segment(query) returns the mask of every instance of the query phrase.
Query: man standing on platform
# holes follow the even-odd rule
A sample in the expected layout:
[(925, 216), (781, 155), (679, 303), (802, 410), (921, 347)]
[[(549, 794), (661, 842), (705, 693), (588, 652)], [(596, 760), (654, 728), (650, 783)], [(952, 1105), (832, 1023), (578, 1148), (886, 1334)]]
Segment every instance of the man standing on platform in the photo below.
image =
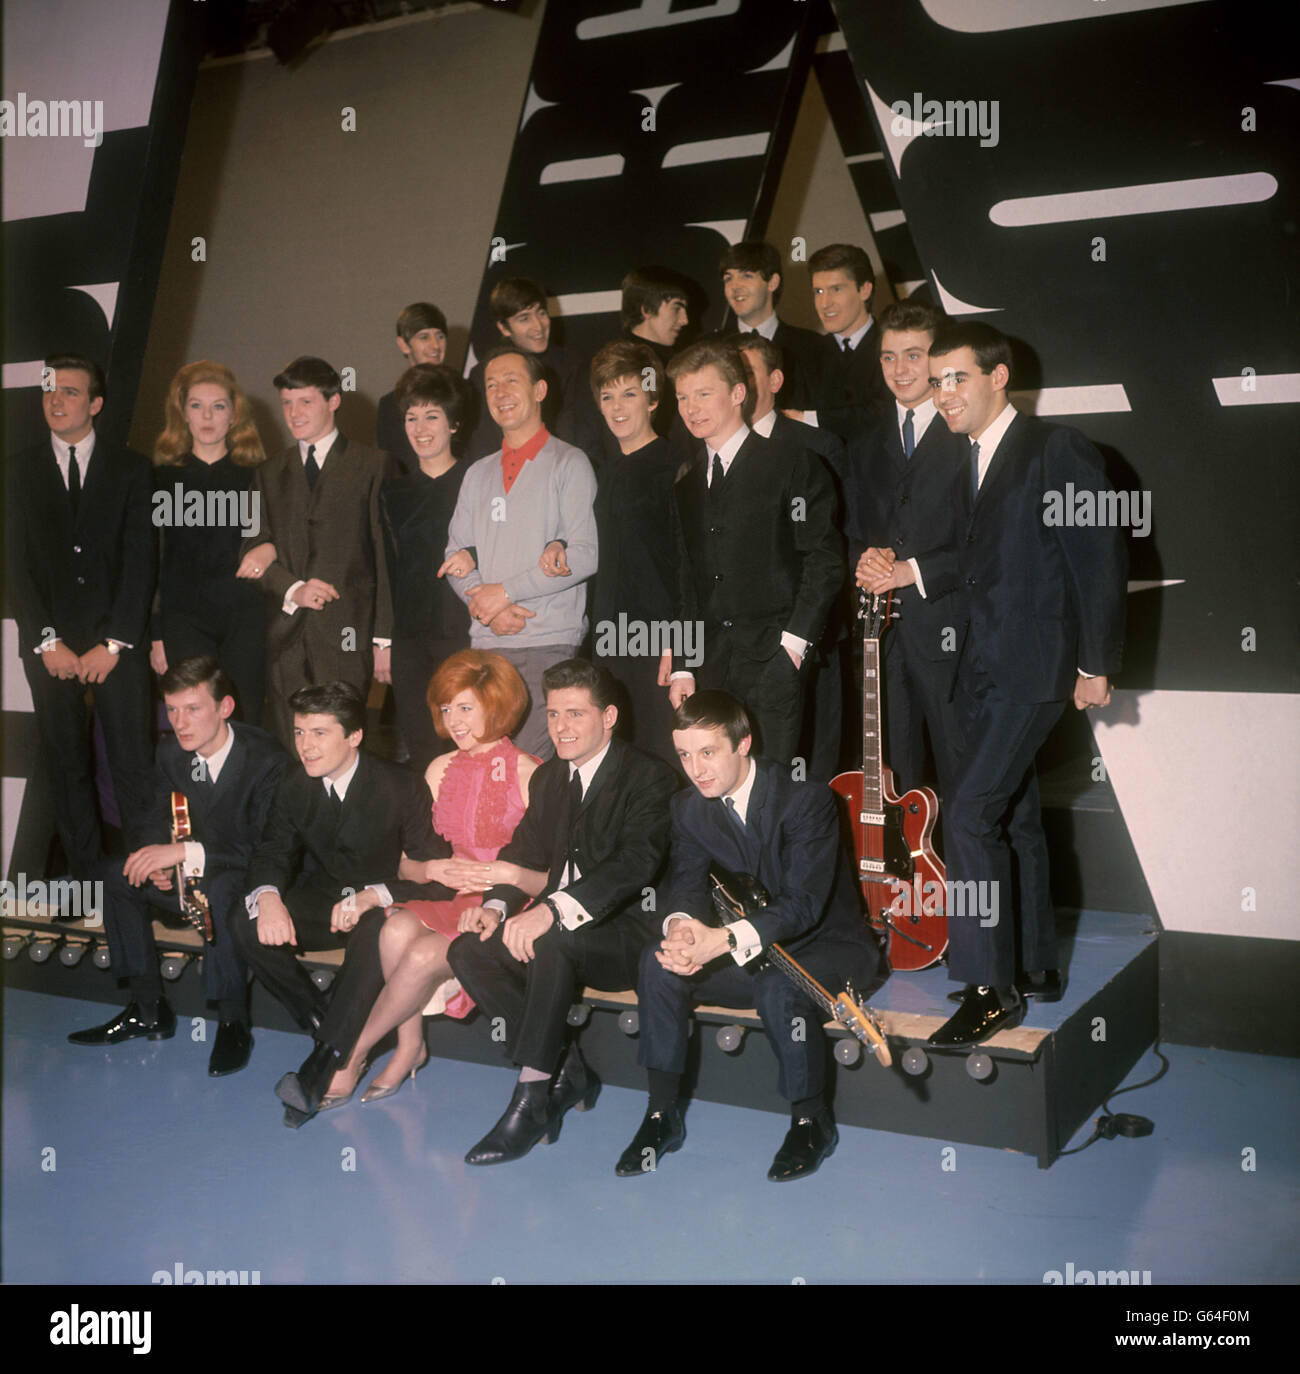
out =
[(128, 849), (138, 848), (151, 797), (151, 718), (147, 631), (156, 573), (156, 533), (151, 519), (151, 466), (146, 458), (96, 435), (94, 420), (105, 404), (106, 384), (101, 367), (81, 355), (59, 354), (45, 360), (42, 400), (48, 440), (9, 461), (7, 474), (6, 557), (9, 598), (18, 627), (19, 652), (33, 701), (44, 761), (53, 791), (55, 820), (73, 879), (89, 882), (102, 852), (102, 835), (92, 771), (87, 690), (93, 693)]
[[(171, 1038), (177, 1020), (163, 993), (149, 906), (181, 910), (174, 871), (197, 881), (210, 909), (214, 940), (203, 948), (202, 979), (206, 999), (218, 1003), (219, 1024), (208, 1067), (209, 1076), (224, 1076), (245, 1067), (252, 1049), (246, 968), (234, 945), (228, 922), (245, 892), (245, 874), (254, 849), (261, 840), (274, 793), (288, 759), (274, 738), (256, 727), (230, 722), (235, 706), (233, 686), (225, 671), (209, 656), (181, 659), (162, 676), (160, 687), (173, 732), (161, 737), (156, 751), (153, 804), (144, 833), (148, 843), (131, 854), (124, 865), (114, 860), (104, 862), (104, 918), (114, 974), (129, 979), (132, 1003), (104, 1026), (70, 1034), (70, 1044), (109, 1046), (144, 1035), (153, 1040)], [(169, 842), (173, 791), (186, 797), (193, 840)]]
[[(505, 343), (486, 356), (484, 374), (488, 406), (503, 438), (498, 452), (477, 460), (465, 475), (448, 531), (447, 558), (438, 574), (453, 577), (452, 588), (469, 607), (471, 648), (500, 652), (516, 667), (529, 689), (531, 708), (514, 741), (525, 751), (546, 759), (553, 752), (546, 724), (542, 676), (546, 668), (575, 654), (586, 633), (586, 581), (596, 572), (598, 540), (593, 508), (597, 489), (594, 470), (584, 453), (550, 434), (542, 420), (542, 404), (548, 391), (542, 366), (536, 356)], [(539, 566), (539, 557), (549, 542), (563, 541), (567, 575), (552, 577)]]
[(380, 451), (352, 443), (335, 426), (342, 381), (333, 366), (318, 357), (301, 356), (275, 377), (286, 425), (296, 442), (255, 470), (253, 491), (260, 504), (262, 530), (244, 542), (240, 576), (254, 576), (274, 603), (267, 622), (268, 687), (277, 734), (288, 747), (294, 743), (288, 700), (302, 686), (335, 681), (350, 682), (364, 698), (372, 679), (389, 682), (392, 610), (380, 501), (382, 484), (397, 473), (397, 464)]
[[(1051, 515), (1069, 493), (1090, 495), (1098, 512), (1114, 509), (1100, 454), (1080, 432), (1017, 413), (1007, 399), (1013, 356), (1002, 333), (980, 322), (945, 325), (930, 347), (930, 374), (940, 413), (952, 432), (967, 439), (966, 472), (955, 482), (957, 574), (967, 600), (968, 618), (957, 667), (954, 716), (959, 737), (956, 779), (944, 813), (947, 876), (952, 885), (975, 883), (978, 912), (949, 913), (949, 977), (966, 985), (958, 1011), (929, 1040), (936, 1046), (969, 1046), (1021, 1021), (1026, 993), (1055, 1001), (1063, 992), (1034, 759), (1070, 699), (1080, 711), (1109, 703), (1111, 676), (1122, 664), (1127, 558), (1123, 534), (1114, 524), (1064, 524)], [(1019, 912), (1012, 911), (1012, 848), (1018, 863)]]

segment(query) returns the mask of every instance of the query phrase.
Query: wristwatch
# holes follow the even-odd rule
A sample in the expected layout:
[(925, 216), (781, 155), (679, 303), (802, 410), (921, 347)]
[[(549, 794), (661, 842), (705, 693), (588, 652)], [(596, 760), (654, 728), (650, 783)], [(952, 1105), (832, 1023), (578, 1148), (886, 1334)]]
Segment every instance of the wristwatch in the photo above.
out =
[(543, 899), (543, 903), (551, 910), (555, 924), (562, 926), (563, 924), (561, 913), (556, 903), (548, 897)]
[(116, 656), (120, 654), (122, 646), (118, 643), (110, 639), (106, 639), (103, 644), (112, 655)]
[(726, 931), (729, 950), (735, 952), (738, 947), (738, 943), (734, 931), (731, 927), (727, 927)]

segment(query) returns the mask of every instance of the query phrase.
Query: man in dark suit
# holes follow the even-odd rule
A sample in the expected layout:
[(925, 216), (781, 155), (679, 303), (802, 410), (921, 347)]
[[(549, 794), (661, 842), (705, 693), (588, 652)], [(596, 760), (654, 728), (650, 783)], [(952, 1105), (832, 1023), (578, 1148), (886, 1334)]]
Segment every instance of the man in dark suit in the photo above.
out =
[[(827, 783), (838, 773), (846, 683), (849, 668), (847, 627), (852, 621), (846, 589), (841, 589), (834, 600), (821, 641), (810, 653), (804, 722), (800, 745), (808, 762), (808, 777)], [(747, 383), (754, 399), (750, 427), (756, 434), (782, 443), (793, 450), (808, 449), (822, 459), (835, 485), (835, 526), (843, 532), (845, 444), (835, 432), (792, 419), (776, 408), (778, 396), (785, 397), (786, 380), (779, 346), (759, 333), (735, 336), (747, 369)]]
[(833, 244), (816, 251), (808, 260), (816, 311), (827, 333), (822, 339), (809, 405), (802, 410), (792, 408), (785, 412), (792, 418), (835, 431), (847, 443), (876, 424), (889, 398), (884, 388), (871, 333), (873, 321), (868, 308), (873, 289), (872, 265), (865, 251), (855, 245)]
[[(1004, 336), (988, 325), (967, 321), (942, 328), (930, 348), (930, 373), (940, 413), (951, 431), (968, 439), (967, 471), (958, 481), (957, 575), (965, 590), (969, 621), (959, 653), (955, 697), (959, 759), (945, 820), (948, 879), (976, 895), (979, 911), (949, 912), (949, 976), (967, 985), (957, 1012), (930, 1039), (941, 1046), (974, 1044), (1024, 1017), (1024, 991), (1054, 1001), (1062, 991), (1034, 758), (1070, 699), (1079, 710), (1105, 705), (1122, 659), (1127, 559), (1100, 456), (1083, 434), (1017, 413), (1007, 400), (1012, 353)], [(1019, 911), (1012, 918), (1011, 849), (1019, 862)], [(1075, 519), (1080, 496), (1093, 514)], [(1066, 500), (1068, 519), (1052, 515)]]
[(448, 956), (460, 982), (489, 1017), (503, 1019), (507, 1054), (522, 1070), (505, 1115), (466, 1156), (467, 1163), (485, 1165), (519, 1159), (544, 1137), (554, 1139), (570, 1106), (593, 1106), (600, 1085), (575, 1045), (565, 1048), (567, 1011), (586, 984), (611, 991), (633, 987), (640, 950), (654, 934), (655, 918), (643, 905), (645, 890), (654, 884), (668, 848), (668, 802), (677, 781), (670, 767), (615, 738), (614, 682), (602, 666), (573, 658), (550, 667), (543, 676), (548, 722), (557, 753), (532, 775), (527, 813), (499, 858), (551, 875), (542, 897), (525, 911), (526, 894), (514, 887), (490, 889), (483, 905), (465, 917), (465, 933), (452, 944)]
[(772, 343), (779, 351), (777, 364), (783, 373), (782, 399), (786, 405), (801, 410), (813, 404), (814, 382), (822, 352), (822, 338), (818, 333), (783, 322), (774, 312), (782, 294), (781, 259), (775, 247), (764, 241), (751, 240), (734, 244), (724, 251), (719, 265), (725, 297), (736, 318), (736, 329), (743, 334), (754, 333)]
[[(424, 364), (439, 366), (444, 363), (447, 345), (447, 321), (440, 308), (430, 302), (415, 302), (401, 310), (396, 323), (397, 347), (404, 357), (408, 368)], [(419, 459), (407, 436), (403, 413), (399, 407), (396, 388), (379, 399), (376, 418), (377, 447), (388, 455), (405, 475), (419, 471)]]
[(89, 881), (103, 848), (92, 770), (86, 692), (92, 688), (128, 849), (138, 848), (151, 794), (150, 698), (147, 629), (156, 573), (156, 534), (151, 517), (151, 474), (148, 459), (97, 436), (93, 422), (105, 403), (105, 375), (96, 363), (79, 355), (59, 354), (45, 361), (42, 402), (50, 439), (9, 461), (6, 521), (7, 576), (11, 608), (18, 625), (19, 651), (32, 696), (46, 769), (53, 792), (56, 824), (73, 878)]
[(273, 544), (276, 556), (260, 573), (260, 584), (274, 603), (267, 620), (268, 689), (277, 733), (287, 746), (294, 742), (287, 701), (300, 686), (346, 680), (365, 696), (373, 673), (378, 681), (389, 682), (392, 610), (380, 504), (381, 487), (398, 469), (385, 454), (350, 442), (334, 425), (342, 388), (338, 372), (321, 358), (300, 357), (274, 379), (287, 425), (296, 442), (256, 470), (253, 490), (260, 494), (261, 534), (244, 542), (245, 560)]
[[(136, 1037), (171, 1038), (176, 1017), (164, 997), (149, 907), (156, 906), (180, 912), (174, 874), (179, 865), (185, 878), (196, 878), (210, 907), (215, 941), (204, 948), (202, 975), (206, 998), (219, 1004), (219, 1024), (207, 1071), (215, 1078), (244, 1068), (252, 1049), (246, 969), (235, 948), (229, 928), (230, 913), (239, 911), (248, 863), (264, 829), (273, 796), (288, 759), (277, 742), (260, 728), (230, 722), (235, 706), (233, 683), (213, 658), (199, 655), (177, 661), (161, 678), (161, 690), (173, 732), (158, 740), (154, 773), (154, 802), (145, 834), (149, 843), (128, 856), (125, 865), (111, 860), (103, 864), (105, 926), (114, 973), (129, 980), (131, 1005), (107, 1024), (68, 1036), (70, 1043), (97, 1046), (114, 1045)], [(186, 796), (193, 839), (171, 841), (171, 792)]]
[(681, 416), (696, 441), (692, 464), (674, 487), (674, 527), (679, 571), (678, 618), (683, 622), (703, 622), (704, 657), (697, 674), (676, 655), (669, 692), (674, 708), (698, 686), (727, 690), (744, 702), (758, 728), (764, 756), (788, 763), (797, 753), (803, 705), (805, 655), (817, 644), (845, 576), (842, 538), (834, 526), (835, 496), (830, 474), (815, 454), (754, 435), (743, 418), (747, 394), (744, 360), (733, 343), (705, 339), (676, 356), (669, 368)]
[[(780, 1066), (779, 1091), (791, 1104), (792, 1123), (767, 1175), (770, 1181), (788, 1181), (813, 1173), (839, 1140), (825, 1088), (824, 1009), (775, 967), (759, 965), (763, 950), (775, 941), (834, 996), (849, 982), (859, 994), (871, 991), (878, 977), (879, 955), (863, 916), (841, 837), (834, 795), (824, 785), (792, 781), (784, 767), (751, 756), (749, 720), (741, 704), (723, 692), (701, 692), (678, 707), (673, 739), (692, 787), (672, 800), (671, 866), (663, 900), (664, 940), (643, 950), (637, 986), (640, 1017), (639, 1063), (648, 1071), (650, 1102), (643, 1122), (615, 1168), (619, 1176), (630, 1177), (654, 1169), (663, 1155), (679, 1148), (686, 1135), (678, 1100), (686, 1060), (691, 1002), (757, 1008)], [(713, 865), (756, 878), (771, 896), (761, 913), (719, 929), (698, 919), (711, 910), (709, 871)]]
[[(328, 1102), (331, 1080), (345, 1062), (384, 982), (377, 944), (385, 908), (393, 903), (402, 855), (421, 860), (450, 857), (450, 846), (432, 829), (432, 799), (423, 778), (363, 750), (365, 700), (350, 683), (337, 682), (299, 689), (290, 700), (297, 754), (303, 766), (286, 772), (276, 792), (265, 833), (247, 868), (245, 909), (231, 916), (233, 939), (249, 967), (315, 1039), (314, 1049), (297, 1073), (284, 1075), (276, 1089), (288, 1108), (285, 1124), (296, 1126)], [(343, 947), (348, 952), (327, 1004), (296, 957), (300, 951)]]
[(928, 732), (944, 801), (950, 790), (956, 734), (951, 701), (957, 661), (957, 634), (965, 619), (964, 601), (957, 573), (957, 506), (955, 482), (967, 469), (968, 443), (948, 429), (936, 409), (930, 383), (929, 348), (943, 317), (928, 303), (908, 300), (887, 306), (879, 318), (881, 372), (894, 399), (893, 416), (850, 446), (846, 477), (849, 554), (857, 585), (867, 591), (893, 594), (892, 608), (898, 615), (883, 641), (884, 713), (888, 742), (886, 757), (900, 793), (924, 784), (924, 727)]

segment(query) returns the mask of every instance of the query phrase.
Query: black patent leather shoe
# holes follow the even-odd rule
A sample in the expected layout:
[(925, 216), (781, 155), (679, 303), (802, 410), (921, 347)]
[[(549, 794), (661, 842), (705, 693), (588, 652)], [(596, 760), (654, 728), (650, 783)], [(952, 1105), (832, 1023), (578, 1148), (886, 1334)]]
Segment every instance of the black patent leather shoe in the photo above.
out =
[(966, 990), (958, 1010), (927, 1040), (930, 1045), (943, 1048), (969, 1047), (982, 1042), (999, 1030), (1012, 1028), (1020, 1024), (1025, 1014), (1024, 998), (1013, 987), (1000, 995), (997, 989), (985, 986), (970, 986)]
[(176, 1016), (165, 999), (160, 999), (157, 1016), (152, 1019), (143, 1017), (138, 1003), (132, 1002), (117, 1017), (101, 1026), (68, 1034), (68, 1043), (93, 1046), (111, 1046), (136, 1038), (147, 1037), (151, 1040), (163, 1040), (173, 1037), (176, 1027)]
[(1024, 974), (1016, 978), (1016, 989), (1023, 997), (1030, 998), (1046, 1003), (1060, 1002), (1069, 979), (1059, 970), (1051, 969), (1043, 971)]
[(342, 1062), (340, 1056), (328, 1045), (317, 1043), (298, 1071), (284, 1074), (275, 1087), (276, 1094), (285, 1105), (309, 1116), (315, 1114), (327, 1092), (331, 1080)]
[(585, 1062), (576, 1046), (571, 1046), (566, 1053), (560, 1072), (555, 1081), (551, 1091), (551, 1109), (555, 1136), (558, 1136), (563, 1116), (571, 1108), (584, 1112), (590, 1110), (595, 1104), (601, 1088), (601, 1081)]
[(809, 1175), (817, 1170), (823, 1161), (832, 1155), (838, 1143), (838, 1133), (834, 1122), (828, 1115), (825, 1119), (802, 1117), (792, 1124), (767, 1174), (767, 1180), (775, 1182), (791, 1181)]
[(681, 1148), (686, 1136), (682, 1114), (678, 1106), (663, 1112), (647, 1112), (632, 1141), (619, 1158), (615, 1172), (618, 1177), (633, 1177), (656, 1170), (662, 1157)]
[(518, 1082), (506, 1111), (489, 1133), (465, 1155), (465, 1162), (472, 1165), (488, 1165), (512, 1161), (523, 1157), (541, 1140), (552, 1141), (558, 1132), (558, 1122), (554, 1118), (550, 1097), (551, 1083), (549, 1079), (528, 1083)]
[(208, 1070), (209, 1076), (217, 1077), (232, 1074), (244, 1068), (249, 1061), (253, 1044), (253, 1038), (248, 1027), (239, 1022), (221, 1021), (218, 1027), (216, 1038), (209, 1060)]

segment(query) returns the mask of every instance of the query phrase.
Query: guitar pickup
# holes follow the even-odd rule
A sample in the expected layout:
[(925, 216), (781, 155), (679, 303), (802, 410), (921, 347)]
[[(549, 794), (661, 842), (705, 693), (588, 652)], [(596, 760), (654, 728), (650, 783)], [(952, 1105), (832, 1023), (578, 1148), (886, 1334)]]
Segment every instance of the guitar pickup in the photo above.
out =
[(866, 859), (860, 859), (859, 864), (860, 872), (883, 874), (887, 871), (885, 862), (882, 860)]
[(871, 824), (879, 826), (883, 826), (885, 822), (885, 817), (883, 813), (879, 813), (859, 812), (859, 824)]

